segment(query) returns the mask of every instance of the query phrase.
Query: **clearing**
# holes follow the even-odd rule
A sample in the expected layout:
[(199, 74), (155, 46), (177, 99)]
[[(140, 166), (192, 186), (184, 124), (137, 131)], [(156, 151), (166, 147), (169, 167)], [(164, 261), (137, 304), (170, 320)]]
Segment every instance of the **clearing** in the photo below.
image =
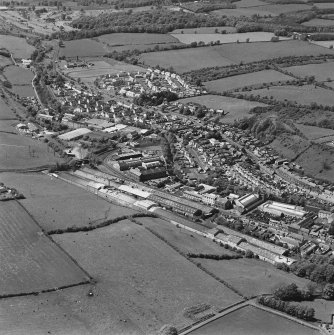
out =
[[(334, 80), (334, 62), (328, 62), (317, 64), (312, 64), (297, 66), (293, 66), (285, 69), (295, 75), (300, 77), (313, 76), (315, 77), (316, 81), (327, 81), (328, 79), (333, 80)], [(334, 41), (331, 42), (334, 43)]]
[(190, 333), (192, 335), (219, 335), (223, 334), (234, 335), (265, 335), (269, 334), (274, 335), (285, 335), (289, 334), (300, 335), (319, 335), (319, 332), (283, 317), (277, 315), (263, 310), (253, 306), (246, 306), (211, 322), (201, 327)]
[(239, 88), (256, 85), (261, 85), (265, 83), (276, 83), (282, 81), (286, 81), (291, 80), (294, 78), (281, 73), (274, 70), (265, 70), (256, 72), (239, 75), (229, 77), (207, 82), (204, 83), (205, 87), (210, 91), (222, 93), (225, 91), (233, 90)]
[(7, 185), (15, 188), (27, 198), (20, 201), (28, 211), (39, 223), (46, 231), (57, 229), (64, 229), (71, 226), (77, 226), (79, 227), (86, 226), (95, 221), (103, 221), (106, 219), (111, 219), (126, 215), (135, 214), (134, 210), (112, 204), (83, 189), (56, 178), (40, 173), (21, 174), (13, 173), (1, 173), (1, 181)]
[(46, 236), (42, 232), (40, 228), (20, 204), (15, 201), (10, 201), (6, 202), (0, 202), (0, 230), (1, 250), (0, 257), (1, 261), (0, 288), (0, 296), (37, 292), (83, 283), (89, 281), (89, 276), (81, 269), (76, 264), (70, 257)]
[(206, 303), (219, 308), (223, 308), (240, 301), (240, 297), (199, 269), (185, 258), (144, 228), (126, 220), (107, 227), (86, 233), (55, 235), (54, 239), (68, 252), (98, 281), (94, 289), (96, 294), (91, 303), (95, 305), (98, 313), (99, 328), (106, 326), (110, 321), (109, 315), (114, 313), (115, 308), (124, 312), (130, 320), (145, 334), (153, 334), (165, 324), (173, 324), (177, 326), (182, 326), (190, 322), (183, 317), (183, 309), (202, 303)]
[(329, 105), (331, 106), (334, 105), (334, 96), (332, 90), (320, 88), (313, 85), (296, 86), (287, 86), (274, 86), (267, 88), (263, 89), (253, 90), (246, 94), (260, 95), (262, 97), (272, 97), (278, 100), (282, 101), (286, 100), (294, 102), (295, 101), (299, 104), (308, 105), (314, 102), (318, 104)]
[(12, 53), (14, 58), (30, 58), (31, 55), (35, 48), (27, 43), (26, 39), (18, 37), (7, 35), (0, 35), (0, 49), (4, 48), (11, 52)]
[(222, 109), (227, 115), (222, 116), (221, 121), (225, 123), (233, 123), (235, 120), (243, 118), (253, 116), (248, 112), (253, 108), (259, 106), (267, 106), (261, 103), (228, 97), (216, 95), (205, 95), (203, 96), (199, 96), (182, 99), (178, 100), (179, 102), (184, 103), (192, 102), (201, 104), (209, 108), (218, 109)]

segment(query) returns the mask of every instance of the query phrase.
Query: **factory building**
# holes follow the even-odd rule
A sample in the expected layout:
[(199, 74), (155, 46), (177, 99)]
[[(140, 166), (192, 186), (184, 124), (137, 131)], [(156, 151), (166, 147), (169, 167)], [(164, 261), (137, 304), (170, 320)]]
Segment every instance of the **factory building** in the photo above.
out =
[(249, 211), (255, 208), (260, 205), (263, 201), (263, 200), (258, 194), (250, 193), (252, 194), (247, 194), (235, 200), (236, 207), (237, 209), (240, 213), (244, 213)]
[(264, 212), (266, 212), (274, 215), (279, 216), (283, 214), (289, 216), (299, 218), (303, 218), (307, 213), (302, 207), (298, 206), (281, 203), (273, 201), (269, 201), (260, 206), (260, 209)]

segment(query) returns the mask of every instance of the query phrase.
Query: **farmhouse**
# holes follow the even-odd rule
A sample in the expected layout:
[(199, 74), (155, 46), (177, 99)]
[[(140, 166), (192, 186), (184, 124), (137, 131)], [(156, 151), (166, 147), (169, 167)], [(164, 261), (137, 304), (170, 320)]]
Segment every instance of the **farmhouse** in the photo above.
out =
[(78, 139), (87, 134), (91, 132), (92, 131), (86, 128), (79, 128), (61, 135), (57, 136), (62, 140), (69, 141)]

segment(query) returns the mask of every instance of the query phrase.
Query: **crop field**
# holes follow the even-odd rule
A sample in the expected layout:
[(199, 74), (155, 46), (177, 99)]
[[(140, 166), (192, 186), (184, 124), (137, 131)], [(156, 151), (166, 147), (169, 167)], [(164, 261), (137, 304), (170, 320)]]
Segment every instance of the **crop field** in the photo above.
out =
[(303, 86), (274, 86), (267, 89), (262, 89), (254, 90), (248, 93), (250, 94), (270, 97), (271, 96), (278, 100), (296, 101), (297, 103), (306, 105), (316, 102), (317, 104), (330, 105), (330, 106), (334, 105), (334, 96), (332, 91), (326, 89), (320, 88), (316, 88), (312, 85), (307, 85)]
[(46, 144), (38, 140), (35, 140), (27, 136), (17, 134), (17, 135), (14, 134), (0, 133), (0, 169), (23, 168), (27, 168), (56, 163), (58, 161), (62, 161), (58, 157), (53, 155), (53, 153)]
[(115, 218), (125, 215), (130, 215), (136, 212), (130, 209), (112, 204), (83, 189), (53, 177), (41, 173), (27, 174), (1, 173), (1, 181), (19, 190), (27, 199), (19, 200), (46, 231), (57, 229), (63, 229), (72, 226), (89, 226), (91, 222)]
[(5, 68), (4, 73), (4, 74), (8, 80), (13, 85), (31, 85), (31, 82), (34, 76), (32, 72), (28, 69), (23, 68), (16, 66), (10, 66)]
[(103, 48), (103, 44), (96, 41), (92, 39), (82, 39), (78, 40), (66, 41), (64, 43), (64, 47), (60, 48), (60, 51), (59, 56), (63, 56), (71, 58), (78, 57), (85, 57), (102, 56), (106, 54), (107, 52), (108, 51)]
[(98, 77), (102, 75), (109, 74), (116, 74), (124, 71), (128, 72), (132, 72), (143, 71), (143, 68), (133, 65), (121, 62), (111, 59), (107, 59), (104, 61), (92, 61), (95, 66), (88, 68), (64, 69), (63, 71), (67, 74), (76, 79), (79, 78), (87, 82), (92, 82)]
[(273, 83), (281, 81), (287, 81), (293, 79), (292, 77), (286, 75), (281, 73), (274, 70), (264, 70), (262, 71), (234, 76), (233, 76), (212, 81), (206, 82), (204, 83), (206, 88), (211, 91), (222, 93), (222, 92), (248, 86), (259, 85), (265, 83), (269, 83), (273, 82)]
[(174, 30), (169, 34), (197, 34), (219, 34), (220, 35), (222, 31), (226, 31), (226, 33), (235, 33), (238, 31), (237, 30), (235, 27), (225, 26), (222, 27), (206, 27), (192, 28), (178, 29)]
[(288, 319), (252, 306), (246, 306), (211, 322), (210, 322), (190, 333), (192, 335), (219, 335), (223, 334), (234, 335), (265, 335), (269, 334), (274, 335), (285, 335), (289, 334), (300, 335), (320, 335), (320, 332), (307, 327)]
[(314, 76), (317, 81), (326, 81), (329, 79), (334, 80), (334, 62), (324, 62), (326, 63), (318, 64), (311, 64), (299, 66), (295, 66), (287, 68), (286, 70), (292, 73), (297, 76), (302, 77), (310, 76)]
[(313, 140), (324, 137), (333, 136), (334, 136), (334, 130), (330, 129), (327, 129), (314, 126), (310, 126), (296, 123), (295, 125), (308, 139)]
[(210, 47), (202, 47), (187, 49), (156, 52), (141, 54), (140, 59), (145, 65), (154, 66), (159, 65), (166, 68), (172, 66), (175, 71), (182, 73), (207, 67), (224, 66), (233, 64), (246, 63), (281, 57), (294, 56), (319, 55), (329, 53), (334, 53), (334, 50), (327, 50), (320, 46), (301, 41), (293, 40), (287, 40), (289, 41), (273, 42), (235, 43), (226, 44)]
[(38, 226), (24, 209), (16, 201), (0, 202), (0, 229), (1, 251), (0, 255), (1, 263), (0, 286), (0, 295), (4, 295), (37, 292), (49, 289), (87, 282), (89, 278), (60, 248), (44, 235)]
[(188, 321), (182, 316), (184, 308), (203, 303), (207, 303), (213, 306), (220, 307), (228, 306), (241, 300), (237, 295), (199, 269), (143, 227), (126, 220), (104, 228), (85, 233), (55, 235), (54, 239), (58, 243), (78, 261), (93, 277), (98, 279), (94, 289), (96, 297), (92, 299), (92, 309), (100, 313), (96, 318), (99, 323), (99, 327), (107, 327), (106, 323), (110, 323), (109, 313), (114, 314), (114, 309), (122, 311), (126, 314), (126, 318), (145, 334), (151, 334), (159, 329), (165, 324), (183, 325)]
[(222, 109), (228, 115), (222, 116), (221, 121), (225, 123), (232, 123), (236, 120), (246, 117), (250, 117), (249, 111), (253, 108), (257, 106), (264, 106), (266, 105), (261, 103), (250, 101), (216, 95), (206, 95), (202, 96), (199, 96), (177, 100), (182, 103), (194, 102), (201, 104), (209, 108), (218, 109)]
[(281, 284), (295, 283), (302, 288), (306, 286), (309, 281), (286, 272), (279, 270), (274, 266), (269, 263), (259, 260), (242, 258), (242, 259), (223, 261), (216, 261), (205, 259), (200, 259), (199, 263), (219, 277), (232, 284), (237, 289), (245, 295), (249, 297), (261, 294), (270, 293), (274, 289)]
[(316, 18), (306, 22), (302, 23), (302, 25), (307, 26), (333, 26), (334, 24), (333, 20), (320, 19)]
[(171, 34), (181, 42), (185, 44), (189, 44), (193, 42), (197, 42), (197, 43), (201, 41), (207, 44), (213, 42), (219, 41), (223, 44), (228, 43), (234, 43), (238, 41), (241, 42), (246, 42), (248, 38), (250, 42), (257, 42), (270, 41), (274, 34), (266, 32), (251, 32), (247, 33), (242, 33), (220, 34), (199, 33), (189, 34), (191, 33), (183, 34)]
[(4, 48), (11, 52), (13, 54), (14, 58), (30, 58), (31, 55), (35, 48), (27, 43), (25, 39), (23, 38), (7, 35), (0, 35), (0, 48)]

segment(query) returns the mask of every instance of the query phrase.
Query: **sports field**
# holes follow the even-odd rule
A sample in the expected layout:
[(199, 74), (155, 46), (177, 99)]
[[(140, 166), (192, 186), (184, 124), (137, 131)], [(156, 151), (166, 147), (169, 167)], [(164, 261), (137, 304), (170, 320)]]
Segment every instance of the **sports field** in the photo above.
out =
[(136, 212), (133, 210), (112, 204), (83, 189), (53, 177), (41, 173), (27, 174), (1, 173), (1, 178), (2, 182), (15, 188), (27, 198), (20, 201), (25, 207), (34, 217), (46, 231), (58, 229), (62, 229), (73, 226), (81, 227), (88, 226), (96, 221), (102, 221), (125, 215), (130, 215)]
[(266, 105), (261, 103), (250, 101), (216, 95), (206, 95), (202, 96), (199, 96), (177, 100), (182, 103), (194, 102), (201, 104), (209, 108), (224, 110), (224, 113), (227, 113), (227, 115), (222, 116), (221, 121), (225, 123), (230, 123), (236, 120), (244, 117), (248, 117), (253, 116), (249, 112), (251, 109), (257, 106), (264, 106)]
[(3, 48), (7, 49), (7, 50), (13, 54), (14, 58), (30, 58), (31, 55), (35, 48), (27, 43), (25, 39), (23, 38), (7, 35), (0, 35), (0, 49)]
[(122, 221), (106, 228), (100, 229), (85, 233), (66, 234), (54, 236), (55, 240), (68, 252), (98, 281), (95, 287), (96, 296), (92, 300), (92, 308), (102, 328), (109, 322), (109, 314), (114, 314), (114, 309), (122, 311), (126, 314), (126, 319), (133, 323), (145, 334), (152, 334), (166, 324), (184, 325), (186, 321), (183, 316), (183, 309), (202, 303), (207, 303), (213, 306), (222, 307), (238, 302), (241, 298), (199, 269), (146, 229), (129, 221)]
[(331, 106), (334, 105), (334, 98), (333, 91), (317, 87), (316, 89), (313, 85), (306, 85), (304, 86), (274, 86), (267, 89), (263, 89), (253, 90), (247, 93), (250, 94), (264, 96), (269, 97), (273, 96), (275, 99), (280, 100), (296, 101), (297, 103), (306, 105), (315, 102), (318, 104), (329, 105)]
[(233, 335), (291, 335), (320, 335), (320, 332), (302, 325), (298, 323), (277, 315), (252, 306), (246, 306), (225, 316), (221, 317), (190, 333), (192, 335), (220, 335), (224, 334)]
[(280, 81), (282, 82), (294, 79), (293, 78), (281, 73), (274, 70), (264, 70), (257, 72), (251, 73), (229, 77), (207, 82), (204, 83), (206, 88), (210, 91), (222, 93), (222, 92), (248, 86), (259, 85), (266, 83), (276, 83)]
[(38, 226), (24, 209), (16, 201), (9, 201), (0, 203), (0, 246), (1, 250), (0, 255), (1, 264), (0, 283), (0, 295), (7, 295), (36, 292), (86, 282), (89, 278), (60, 248), (46, 237)]
[(299, 77), (314, 76), (317, 81), (326, 81), (329, 79), (334, 80), (334, 62), (329, 61), (321, 64), (311, 64), (299, 66), (295, 66), (287, 68), (285, 69), (288, 71)]

